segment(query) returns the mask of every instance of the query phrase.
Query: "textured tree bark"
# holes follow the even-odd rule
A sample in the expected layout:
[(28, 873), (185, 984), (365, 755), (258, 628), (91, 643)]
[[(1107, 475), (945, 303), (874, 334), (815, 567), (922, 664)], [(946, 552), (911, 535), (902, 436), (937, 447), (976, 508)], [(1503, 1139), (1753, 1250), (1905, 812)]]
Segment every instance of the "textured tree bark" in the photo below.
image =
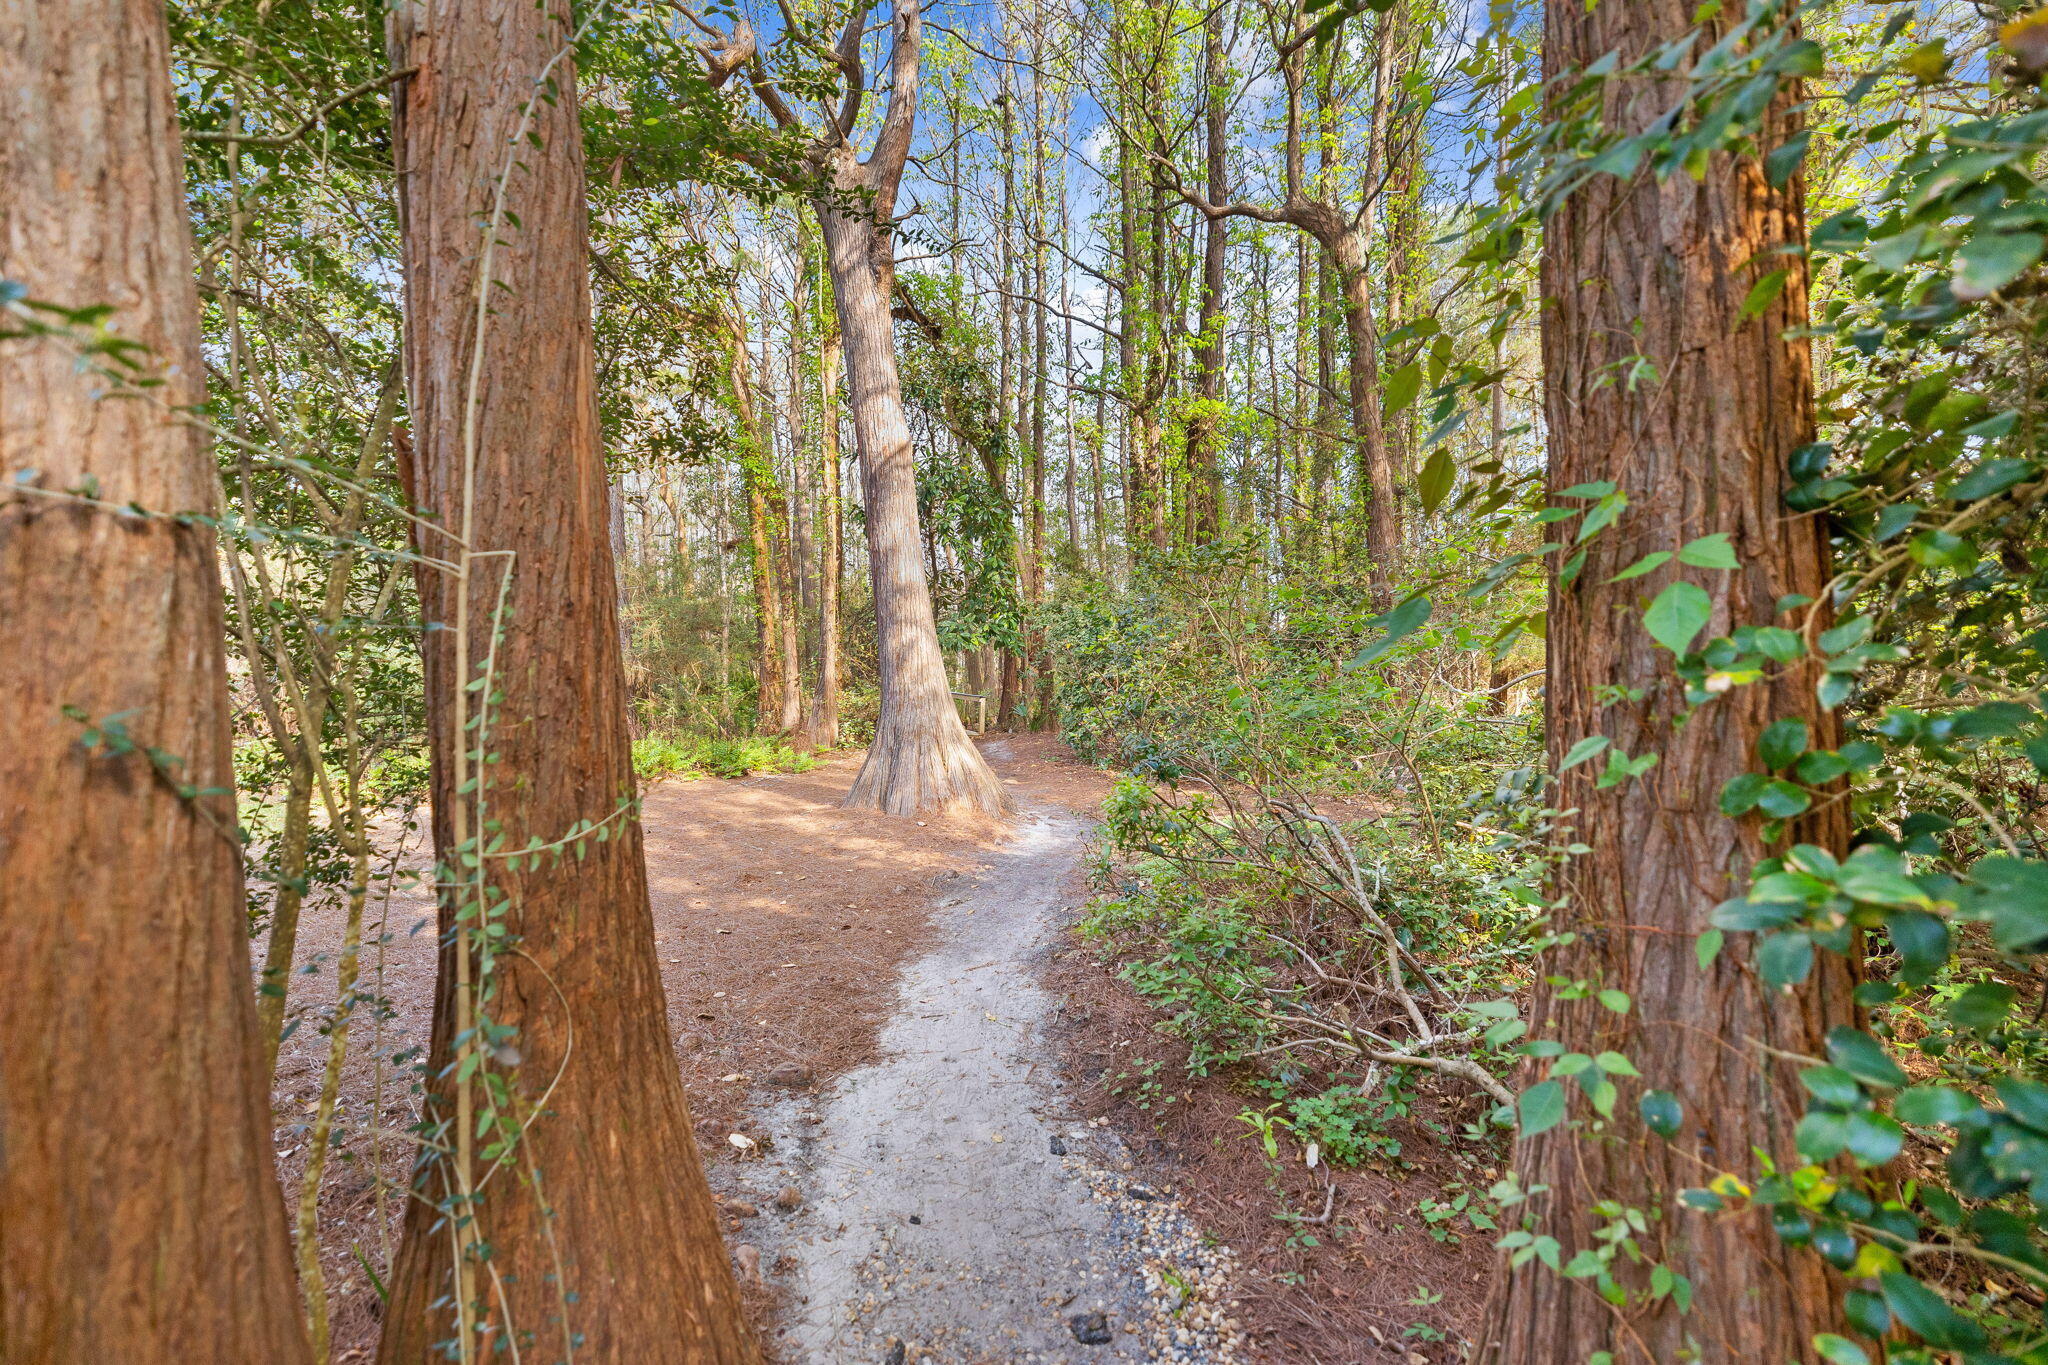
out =
[(843, 550), (843, 503), (839, 445), (840, 415), (838, 399), (841, 364), (841, 343), (836, 323), (828, 321), (821, 348), (820, 480), (824, 540), (821, 552), (817, 680), (808, 727), (810, 743), (819, 748), (836, 748), (840, 737), (840, 605)]
[(863, 166), (843, 139), (820, 153), (833, 193), (813, 200), (825, 242), (845, 356), (850, 410), (861, 464), (877, 635), (881, 705), (874, 742), (843, 804), (905, 814), (955, 806), (993, 812), (1009, 808), (1003, 789), (968, 736), (951, 698), (922, 554), (913, 447), (902, 403), (891, 308), (894, 285), (893, 209), (915, 122), (921, 25), (920, 0), (892, 0), (891, 96), (870, 160)]
[[(517, 948), (498, 957), (486, 1004), (492, 1021), (518, 1031), (485, 1062), (539, 1110), (508, 1164), (486, 1182), (489, 1158), (423, 1160), (393, 1273), (380, 1359), (388, 1365), (439, 1360), (456, 1337), (487, 1353), (516, 1338), (531, 1360), (573, 1354), (581, 1362), (751, 1362), (758, 1359), (715, 1222), (666, 1025), (634, 798), (595, 393), (583, 166), (566, 4), (503, 4), (496, 0), (414, 0), (391, 11), (395, 64), (416, 70), (397, 90), (394, 147), (400, 177), (406, 280), (406, 362), (416, 440), (413, 486), (420, 503), (452, 536), (423, 532), (422, 549), (468, 567), (468, 573), (420, 572), (437, 851), (447, 877), (426, 1108), (449, 1148), (471, 1141), (461, 1063), (478, 1056), (476, 959), (462, 950), (477, 933), (476, 895), (460, 882), (465, 830), (514, 848), (564, 838), (580, 820), (603, 824), (609, 835), (540, 865), (492, 871)], [(493, 649), (491, 723), (482, 741), (464, 719), (488, 694), (466, 690)], [(480, 793), (462, 782), (473, 746), (491, 752)], [(508, 575), (506, 626), (493, 643), (495, 605)], [(451, 1224), (442, 1209), (451, 1199), (476, 1222)]]
[[(77, 369), (72, 353), (45, 339), (0, 341), (0, 601), (0, 1014), (0, 1361), (10, 1365), (308, 1361), (271, 1151), (235, 827), (219, 549), (207, 526), (121, 513), (131, 503), (156, 513), (214, 513), (216, 476), (205, 441), (165, 409), (203, 399), (198, 317), (163, 7), (152, 0), (0, 1), (0, 273), (37, 301), (114, 307), (109, 326), (154, 351), (144, 368), (166, 384), (142, 397), (94, 398), (109, 382)], [(65, 710), (123, 728), (136, 748), (89, 747)], [(60, 493), (97, 485), (98, 507)], [(156, 772), (143, 747), (171, 756)]]
[[(795, 558), (795, 519), (776, 453), (775, 413), (771, 385), (771, 331), (766, 322), (766, 301), (764, 297), (763, 347), (760, 359), (759, 445), (763, 491), (768, 500), (770, 562), (781, 610), (775, 637), (784, 692), (776, 729), (779, 734), (795, 734), (802, 729), (804, 717), (798, 575)], [(793, 450), (792, 463), (801, 459)]]
[(850, 409), (862, 469), (882, 700), (876, 735), (844, 804), (906, 815), (952, 805), (987, 811), (1007, 809), (1004, 792), (964, 729), (950, 695), (920, 545), (914, 453), (902, 404), (890, 305), (893, 245), (875, 220), (851, 216), (822, 201), (817, 207), (826, 242), (846, 360)]
[[(1188, 423), (1189, 535), (1192, 544), (1213, 542), (1221, 527), (1222, 476), (1221, 423), (1223, 368), (1222, 316), (1228, 236), (1227, 218), (1206, 219), (1199, 318), (1200, 332), (1194, 349), (1199, 407)], [(1229, 197), (1227, 108), (1224, 90), (1222, 8), (1212, 8), (1205, 26), (1205, 83), (1204, 114), (1207, 198), (1213, 203), (1225, 202)]]
[[(1821, 594), (1829, 572), (1824, 525), (1783, 507), (1786, 456), (1813, 435), (1812, 378), (1806, 342), (1782, 337), (1807, 321), (1802, 187), (1772, 190), (1755, 157), (1717, 157), (1701, 181), (1595, 178), (1545, 224), (1543, 340), (1552, 489), (1610, 479), (1633, 497), (1618, 523), (1592, 541), (1581, 573), (1551, 589), (1547, 709), (1552, 760), (1594, 733), (1632, 756), (1661, 755), (1644, 779), (1599, 791), (1592, 763), (1565, 772), (1552, 799), (1593, 851), (1568, 863), (1552, 886), (1567, 902), (1558, 927), (1578, 936), (1544, 965), (1544, 974), (1626, 991), (1635, 1003), (1627, 1015), (1540, 989), (1531, 1030), (1580, 1052), (1619, 1051), (1684, 1105), (1684, 1127), (1669, 1143), (1647, 1134), (1628, 1093), (1604, 1136), (1581, 1136), (1566, 1124), (1518, 1144), (1516, 1163), (1540, 1230), (1560, 1240), (1565, 1258), (1593, 1244), (1598, 1199), (1650, 1211), (1647, 1254), (1692, 1281), (1695, 1304), (1682, 1316), (1670, 1300), (1612, 1310), (1590, 1288), (1530, 1263), (1498, 1282), (1477, 1361), (1581, 1365), (1598, 1350), (1621, 1362), (1814, 1360), (1813, 1334), (1839, 1329), (1839, 1297), (1819, 1256), (1781, 1243), (1760, 1212), (1709, 1217), (1677, 1206), (1676, 1190), (1749, 1165), (1753, 1150), (1786, 1156), (1803, 1106), (1795, 1069), (1764, 1049), (1818, 1056), (1827, 1027), (1853, 1019), (1851, 970), (1828, 953), (1797, 994), (1770, 994), (1733, 946), (1704, 971), (1694, 961), (1694, 940), (1764, 849), (1755, 820), (1730, 821), (1716, 809), (1722, 783), (1753, 765), (1756, 735), (1772, 719), (1803, 715), (1820, 747), (1838, 742), (1834, 719), (1816, 708), (1810, 671), (1729, 692), (1677, 725), (1684, 698), (1670, 662), (1638, 625), (1643, 605), (1667, 576), (1614, 585), (1609, 579), (1645, 553), (1728, 532), (1743, 567), (1731, 573), (1680, 569), (1715, 601), (1708, 635), (1771, 620), (1781, 594)], [(1546, 7), (1545, 64), (1554, 76), (1618, 49), (1625, 60), (1690, 30), (1691, 0), (1651, 0), (1587, 8), (1573, 0)], [(1611, 93), (1606, 126), (1624, 133), (1643, 128), (1668, 105), (1670, 90), (1632, 80)], [(1841, 852), (1847, 839), (1845, 804), (1832, 802), (1794, 831), (1794, 838)], [(1743, 297), (1763, 270), (1789, 268), (1785, 291), (1761, 318), (1736, 325)], [(1634, 391), (1611, 376), (1639, 351), (1657, 367), (1659, 380)], [(1757, 141), (1775, 147), (1796, 127), (1784, 97)], [(1648, 1267), (1630, 1266), (1623, 1282), (1640, 1289)]]
[(786, 734), (797, 730), (803, 719), (795, 628), (789, 599), (785, 552), (789, 519), (787, 501), (774, 467), (772, 410), (758, 399), (748, 371), (749, 345), (742, 314), (736, 301), (726, 321), (731, 352), (730, 379), (743, 431), (740, 463), (747, 500), (747, 525), (752, 556), (755, 599), (757, 693), (756, 729), (763, 734)]

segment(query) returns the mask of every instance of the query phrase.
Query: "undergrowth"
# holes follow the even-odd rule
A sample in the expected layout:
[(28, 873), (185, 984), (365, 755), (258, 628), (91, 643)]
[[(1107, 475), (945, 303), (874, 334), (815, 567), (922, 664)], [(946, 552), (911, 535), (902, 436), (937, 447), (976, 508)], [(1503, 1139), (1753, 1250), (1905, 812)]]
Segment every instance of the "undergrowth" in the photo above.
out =
[(635, 772), (643, 782), (667, 776), (692, 780), (709, 776), (730, 779), (744, 778), (758, 772), (799, 773), (816, 769), (819, 761), (776, 738), (755, 736), (732, 738), (666, 734), (644, 736), (632, 742)]

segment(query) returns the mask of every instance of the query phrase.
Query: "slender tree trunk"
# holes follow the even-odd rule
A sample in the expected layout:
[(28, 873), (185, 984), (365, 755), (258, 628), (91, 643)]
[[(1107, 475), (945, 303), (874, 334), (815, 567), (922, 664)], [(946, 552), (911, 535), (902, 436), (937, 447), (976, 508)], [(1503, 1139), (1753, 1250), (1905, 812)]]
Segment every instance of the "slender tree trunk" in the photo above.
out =
[[(46, 339), (0, 341), (0, 465), (12, 486), (0, 502), (0, 1010), (0, 1361), (8, 1365), (178, 1365), (199, 1360), (291, 1365), (309, 1360), (272, 1156), (235, 826), (219, 547), (206, 524), (124, 514), (130, 504), (161, 514), (214, 513), (216, 475), (205, 441), (166, 408), (202, 401), (198, 314), (163, 7), (152, 0), (0, 1), (0, 272), (34, 299), (72, 307), (112, 304), (111, 328), (153, 351), (139, 364), (166, 387), (100, 401), (107, 385)], [(63, 494), (96, 487), (97, 506)]]
[[(767, 500), (770, 577), (775, 584), (779, 611), (774, 643), (782, 685), (781, 704), (776, 719), (776, 733), (793, 734), (802, 729), (804, 714), (802, 691), (799, 591), (794, 553), (795, 540), (793, 515), (777, 454), (774, 393), (772, 388), (770, 315), (764, 288), (763, 311), (763, 346), (760, 359), (757, 406), (763, 492)], [(792, 463), (801, 458), (792, 451)]]
[(922, 557), (913, 449), (901, 397), (890, 308), (893, 245), (872, 219), (848, 216), (822, 200), (816, 204), (827, 248), (846, 360), (852, 418), (862, 467), (882, 700), (875, 738), (844, 804), (908, 815), (954, 804), (991, 812), (1008, 808), (1003, 790), (967, 734), (951, 698)]
[(1029, 482), (1027, 490), (1029, 531), (1026, 566), (1027, 642), (1035, 692), (1030, 721), (1032, 730), (1046, 730), (1054, 725), (1055, 689), (1041, 613), (1048, 579), (1047, 528), (1047, 416), (1049, 353), (1047, 250), (1048, 233), (1046, 171), (1047, 148), (1043, 67), (1043, 15), (1034, 3), (1032, 18), (1032, 245), (1031, 264), (1033, 328)]
[[(634, 799), (594, 381), (584, 176), (567, 8), (480, 0), (423, 0), (392, 11), (394, 64), (416, 72), (397, 88), (395, 131), (406, 273), (406, 351), (419, 501), (449, 534), (421, 533), (422, 548), (456, 564), (456, 572), (420, 571), (426, 671), (443, 938), (424, 1113), (445, 1152), (424, 1155), (392, 1279), (380, 1360), (399, 1365), (442, 1359), (449, 1341), (476, 1360), (518, 1337), (528, 1358), (611, 1363), (757, 1361), (717, 1227), (668, 1033)], [(554, 856), (476, 860), (476, 843), (512, 851), (592, 829)], [(540, 1106), (501, 1165), (485, 1145), (529, 1117), (522, 1106)], [(519, 1097), (492, 1123), (493, 1095), (478, 1076), (500, 1077)], [(479, 930), (501, 922), (516, 952)], [(494, 629), (501, 590), (509, 615)]]
[(756, 730), (769, 735), (790, 733), (801, 718), (801, 698), (791, 659), (792, 630), (783, 561), (788, 519), (787, 503), (774, 467), (772, 401), (756, 391), (748, 366), (750, 350), (741, 310), (735, 300), (726, 324), (731, 353), (730, 380), (742, 430), (739, 459), (746, 494), (747, 528), (752, 557), (755, 598), (757, 693)]
[[(1018, 376), (1018, 354), (1022, 349), (1024, 313), (1015, 297), (1020, 276), (1028, 281), (1028, 266), (1020, 268), (1015, 243), (1017, 207), (1016, 177), (1015, 96), (1011, 89), (1012, 66), (1006, 63), (1000, 68), (998, 102), (1000, 110), (998, 156), (1001, 171), (1000, 223), (998, 236), (1000, 285), (998, 293), (998, 435), (984, 464), (992, 489), (1008, 509), (1015, 509), (1009, 486), (1014, 452), (1026, 441)], [(1014, 730), (1023, 701), (1021, 653), (1005, 648), (1001, 664), (995, 724), (1001, 730)], [(1006, 517), (1009, 527), (1013, 588), (1028, 598), (1029, 542), (1021, 516)], [(1004, 36), (1005, 50), (1009, 51), (1010, 39), (1006, 28)]]
[(819, 484), (822, 498), (823, 544), (821, 552), (817, 678), (809, 726), (809, 741), (814, 747), (835, 748), (840, 740), (840, 609), (843, 548), (843, 523), (839, 436), (840, 418), (838, 399), (841, 359), (840, 335), (835, 320), (827, 319), (821, 344)]
[(1370, 593), (1377, 609), (1384, 611), (1391, 603), (1391, 581), (1401, 565), (1398, 490), (1383, 421), (1379, 365), (1380, 334), (1374, 318), (1373, 284), (1363, 257), (1364, 245), (1354, 233), (1346, 233), (1328, 246), (1342, 281), (1345, 321), (1350, 348), (1348, 371), (1353, 443), (1365, 475), (1367, 575)]
[[(1619, 522), (1590, 543), (1581, 572), (1551, 589), (1546, 727), (1553, 760), (1595, 733), (1631, 756), (1660, 755), (1643, 779), (1599, 790), (1593, 763), (1564, 772), (1552, 799), (1592, 851), (1565, 864), (1551, 888), (1576, 939), (1545, 964), (1540, 979), (1625, 990), (1634, 1003), (1626, 1015), (1539, 985), (1531, 1031), (1581, 1053), (1620, 1052), (1684, 1106), (1681, 1134), (1668, 1142), (1650, 1136), (1626, 1092), (1604, 1134), (1567, 1123), (1519, 1143), (1515, 1159), (1538, 1231), (1558, 1238), (1565, 1259), (1594, 1244), (1599, 1199), (1651, 1212), (1644, 1254), (1692, 1283), (1693, 1308), (1683, 1316), (1669, 1297), (1615, 1311), (1590, 1290), (1531, 1263), (1499, 1280), (1477, 1361), (1517, 1365), (1578, 1365), (1605, 1351), (1620, 1365), (1811, 1360), (1814, 1334), (1840, 1329), (1837, 1287), (1816, 1252), (1779, 1240), (1761, 1210), (1710, 1216), (1680, 1207), (1675, 1192), (1751, 1166), (1753, 1152), (1786, 1158), (1804, 1101), (1789, 1054), (1822, 1055), (1827, 1028), (1853, 1020), (1851, 968), (1825, 952), (1798, 994), (1771, 993), (1733, 946), (1704, 970), (1694, 962), (1695, 940), (1765, 848), (1756, 819), (1729, 820), (1716, 809), (1722, 783), (1752, 766), (1759, 731), (1774, 718), (1803, 716), (1819, 749), (1835, 747), (1837, 724), (1817, 707), (1809, 669), (1734, 690), (1677, 724), (1684, 696), (1671, 662), (1640, 627), (1641, 603), (1677, 575), (1699, 584), (1714, 602), (1707, 636), (1772, 619), (1781, 594), (1822, 594), (1829, 570), (1823, 521), (1788, 514), (1782, 502), (1787, 454), (1813, 437), (1812, 378), (1806, 341), (1783, 338), (1807, 322), (1801, 185), (1772, 190), (1755, 157), (1719, 154), (1701, 179), (1592, 179), (1546, 225), (1541, 279), (1551, 489), (1611, 479), (1633, 498)], [(1624, 62), (1691, 29), (1691, 0), (1648, 0), (1589, 9), (1573, 0), (1546, 7), (1544, 63), (1554, 77), (1618, 49)], [(1728, 572), (1679, 569), (1619, 585), (1612, 578), (1643, 555), (1712, 533), (1729, 534), (1742, 568)], [(1667, 82), (1627, 81), (1612, 92), (1605, 126), (1625, 136), (1660, 116), (1673, 94)], [(1847, 842), (1847, 803), (1829, 800), (1785, 837), (1840, 853)], [(1785, 291), (1759, 318), (1738, 322), (1743, 297), (1764, 269), (1788, 269)], [(1639, 352), (1654, 362), (1660, 381), (1633, 391), (1610, 381), (1617, 366)], [(1780, 146), (1797, 126), (1787, 91), (1756, 143)], [(1622, 1283), (1641, 1292), (1649, 1265), (1624, 1265)]]
[(273, 1077), (284, 1024), (299, 921), (305, 895), (312, 808), (316, 776), (302, 749), (294, 742), (284, 808), (278, 833), (277, 892), (273, 899), (258, 990), (257, 1017), (264, 1077)]
[[(1222, 317), (1229, 221), (1219, 215), (1205, 219), (1199, 325), (1194, 358), (1197, 374), (1197, 411), (1188, 424), (1187, 456), (1190, 499), (1189, 535), (1192, 542), (1206, 545), (1220, 532), (1222, 491), (1221, 436), (1223, 364)], [(1210, 11), (1205, 28), (1205, 75), (1204, 120), (1206, 152), (1207, 197), (1211, 203), (1223, 203), (1229, 198), (1227, 116), (1223, 87), (1223, 10), (1219, 5)]]

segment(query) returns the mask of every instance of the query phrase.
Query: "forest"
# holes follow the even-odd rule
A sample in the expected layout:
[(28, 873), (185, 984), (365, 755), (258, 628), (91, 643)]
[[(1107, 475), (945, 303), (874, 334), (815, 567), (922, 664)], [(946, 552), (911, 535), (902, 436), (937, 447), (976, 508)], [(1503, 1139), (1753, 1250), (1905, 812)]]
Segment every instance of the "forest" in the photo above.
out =
[(1203, 1362), (1207, 1365), (2048, 1365), (2048, 5), (1970, 0), (0, 0), (0, 1365)]

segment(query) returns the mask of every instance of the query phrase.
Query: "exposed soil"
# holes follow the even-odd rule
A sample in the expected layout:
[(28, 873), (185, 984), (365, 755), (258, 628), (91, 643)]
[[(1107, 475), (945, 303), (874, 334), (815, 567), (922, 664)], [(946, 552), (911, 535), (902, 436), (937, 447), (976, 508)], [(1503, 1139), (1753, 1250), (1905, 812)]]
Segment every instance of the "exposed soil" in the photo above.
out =
[[(812, 772), (657, 783), (644, 792), (643, 818), (654, 921), (678, 1058), (713, 1187), (733, 1188), (731, 1132), (744, 1132), (750, 1108), (764, 1089), (808, 1089), (872, 1058), (878, 1028), (893, 1006), (898, 968), (929, 946), (932, 903), (981, 868), (1006, 835), (1000, 824), (966, 817), (919, 822), (839, 809), (861, 756), (834, 755)], [(321, 1196), (323, 1263), (333, 1304), (335, 1361), (352, 1363), (374, 1357), (378, 1303), (363, 1262), (384, 1271), (398, 1203), (388, 1192), (406, 1180), (404, 1128), (413, 1120), (404, 1061), (427, 1043), (436, 959), (431, 900), (403, 888), (369, 913), (369, 939), (384, 925), (382, 949), (364, 949), (362, 988), (385, 998), (386, 1018), (358, 1011), (341, 1093), (338, 1160), (331, 1160)], [(328, 1050), (319, 1019), (331, 1007), (341, 928), (334, 908), (308, 906), (288, 1005), (296, 1026), (281, 1049), (274, 1093), (280, 1173), (293, 1204), (302, 1178), (306, 1132)], [(386, 1194), (371, 1177), (373, 1146), (380, 1151)], [(749, 1278), (749, 1298), (764, 1313), (770, 1296)], [(415, 833), (401, 862), (424, 863)], [(740, 1220), (728, 1219), (728, 1238), (742, 1241)]]
[[(1412, 1322), (1457, 1334), (1472, 1321), (1490, 1258), (1490, 1238), (1469, 1234), (1454, 1248), (1423, 1232), (1414, 1201), (1452, 1176), (1446, 1154), (1419, 1126), (1405, 1152), (1423, 1171), (1340, 1174), (1332, 1221), (1314, 1249), (1288, 1245), (1280, 1207), (1320, 1212), (1324, 1187), (1299, 1165), (1272, 1176), (1238, 1114), (1250, 1101), (1221, 1080), (1182, 1081), (1184, 1050), (1155, 1028), (1152, 1015), (1067, 927), (1085, 898), (1078, 847), (1112, 780), (1043, 735), (991, 736), (984, 749), (1029, 814), (1015, 828), (967, 817), (919, 822), (838, 808), (861, 756), (835, 756), (810, 773), (659, 783), (645, 793), (644, 817), (654, 918), (679, 1065), (751, 1309), (772, 1354), (787, 1361), (896, 1359), (891, 1344), (921, 1332), (930, 1360), (1022, 1361), (1025, 1348), (985, 1337), (978, 1356), (941, 1343), (938, 1299), (916, 1304), (903, 1269), (962, 1250), (959, 1228), (926, 1246), (924, 1213), (946, 1220), (1008, 1183), (1090, 1232), (1074, 1246), (1075, 1274), (1103, 1278), (1080, 1288), (1018, 1283), (1008, 1298), (1060, 1326), (1095, 1302), (1135, 1330), (1145, 1320), (1128, 1276), (1169, 1294), (1154, 1267), (1238, 1265), (1236, 1315), (1252, 1337), (1245, 1359), (1323, 1363), (1454, 1359), (1451, 1349), (1401, 1335)], [(429, 900), (404, 887), (372, 906), (363, 985), (387, 1002), (381, 1019), (359, 1010), (321, 1205), (323, 1262), (333, 1306), (336, 1361), (373, 1358), (379, 1305), (367, 1271), (386, 1265), (405, 1171), (410, 1052), (425, 1046), (436, 958)], [(939, 992), (958, 989), (963, 1029), (987, 1012), (1017, 1039), (986, 1077), (969, 1066), (951, 1089), (921, 1075), (930, 1122), (1000, 1107), (1019, 1166), (1006, 1173), (971, 1169), (955, 1192), (896, 1210), (887, 1245), (859, 1240), (879, 1222), (816, 1216), (860, 1193), (848, 1161), (824, 1149), (843, 1137), (886, 1142), (890, 1124), (871, 1099), (895, 1083)], [(333, 909), (308, 906), (274, 1097), (280, 1172), (293, 1205), (327, 1046), (318, 1025), (331, 1002), (339, 929)], [(868, 1320), (851, 1355), (817, 1344), (827, 1309), (802, 1300), (851, 1267), (866, 1294), (886, 1278), (904, 1312)], [(1197, 1343), (1175, 1347), (1169, 1320), (1163, 1347), (1148, 1356), (1133, 1333), (1098, 1351), (1066, 1338), (1042, 1359), (1230, 1358)], [(970, 948), (1002, 918), (1006, 985), (986, 1010), (972, 1003)], [(1152, 1060), (1176, 1103), (1143, 1111), (1117, 1074)], [(1145, 1244), (1201, 1243), (1195, 1225), (1229, 1251), (1164, 1254)], [(796, 1209), (774, 1208), (768, 1188), (788, 1182)], [(1448, 1124), (1447, 1102), (1426, 1101), (1417, 1111)], [(400, 862), (422, 863), (416, 832)], [(1442, 1301), (1408, 1305), (1424, 1285)], [(897, 1179), (895, 1204), (920, 1186)]]

